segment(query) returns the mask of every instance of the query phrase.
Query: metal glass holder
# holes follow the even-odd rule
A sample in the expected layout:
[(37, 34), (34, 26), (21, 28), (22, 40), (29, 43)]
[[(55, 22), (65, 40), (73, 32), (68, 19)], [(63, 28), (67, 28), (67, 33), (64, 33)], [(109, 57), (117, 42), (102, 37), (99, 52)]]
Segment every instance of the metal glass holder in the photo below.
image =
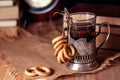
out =
[[(98, 35), (97, 33), (96, 36), (97, 37), (101, 31), (101, 27), (105, 24), (107, 24), (108, 28), (108, 32), (107, 36), (98, 48), (96, 48), (96, 52), (95, 50), (92, 54), (87, 55), (83, 55), (83, 56), (78, 54), (78, 52), (76, 55), (72, 60), (66, 63), (66, 67), (71, 70), (79, 71), (84, 72), (85, 71), (89, 71), (94, 69), (98, 67), (99, 66), (99, 62), (98, 64), (96, 57), (98, 49), (107, 41), (110, 35), (110, 27), (108, 23), (102, 23), (99, 29)], [(72, 18), (66, 8), (65, 7), (65, 11), (64, 9), (65, 13), (64, 17), (66, 18), (67, 28), (68, 28), (67, 35), (69, 37), (69, 34), (70, 26), (73, 22), (72, 23)], [(69, 39), (68, 40), (68, 45), (70, 43)], [(95, 18), (96, 20), (96, 15), (93, 19)], [(66, 27), (66, 26), (63, 26), (63, 28)], [(96, 41), (95, 39), (94, 42)], [(95, 45), (94, 46), (95, 48)]]
[(92, 56), (88, 55), (90, 56), (82, 56), (76, 55), (75, 58), (67, 63), (66, 62), (66, 67), (71, 70), (79, 71), (84, 72), (82, 71), (87, 71), (92, 70), (98, 67), (99, 65), (97, 61), (94, 56), (90, 55)]

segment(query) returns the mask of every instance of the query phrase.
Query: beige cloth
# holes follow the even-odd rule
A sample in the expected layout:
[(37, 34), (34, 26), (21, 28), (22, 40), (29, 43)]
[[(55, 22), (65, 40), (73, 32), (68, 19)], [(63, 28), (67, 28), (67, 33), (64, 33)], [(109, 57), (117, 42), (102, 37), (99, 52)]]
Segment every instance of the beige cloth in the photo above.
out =
[[(114, 59), (120, 57), (120, 53), (116, 52), (109, 51), (105, 51), (101, 50), (98, 55), (98, 61), (100, 62), (100, 66), (97, 68), (91, 71), (85, 72), (78, 72), (72, 71), (67, 69), (64, 64), (59, 64), (56, 59), (53, 55), (53, 47), (51, 43), (52, 38), (56, 36), (62, 34), (54, 30), (52, 31), (47, 34), (46, 36), (42, 37), (41, 36), (39, 37), (35, 35), (33, 35), (26, 31), (22, 29), (18, 28), (18, 33), (20, 34), (16, 37), (12, 37), (11, 40), (9, 37), (2, 40), (0, 44), (0, 56), (1, 54), (0, 63), (0, 76), (2, 80), (53, 80), (59, 78), (60, 76), (67, 75), (75, 74), (90, 73), (98, 73), (99, 76), (99, 72), (107, 69), (111, 67), (106, 67), (110, 65), (111, 65), (109, 61)], [(40, 65), (44, 65), (49, 67), (53, 69), (54, 71), (54, 72), (51, 76), (47, 77), (39, 77), (41, 76), (33, 77), (28, 77), (24, 74), (24, 70), (29, 67), (34, 66), (38, 66)], [(50, 36), (51, 34), (52, 36), (52, 37)], [(100, 80), (100, 79), (101, 78), (97, 79)], [(77, 80), (79, 80), (78, 78)], [(94, 80), (96, 80), (95, 78)], [(120, 77), (119, 78), (120, 80)]]

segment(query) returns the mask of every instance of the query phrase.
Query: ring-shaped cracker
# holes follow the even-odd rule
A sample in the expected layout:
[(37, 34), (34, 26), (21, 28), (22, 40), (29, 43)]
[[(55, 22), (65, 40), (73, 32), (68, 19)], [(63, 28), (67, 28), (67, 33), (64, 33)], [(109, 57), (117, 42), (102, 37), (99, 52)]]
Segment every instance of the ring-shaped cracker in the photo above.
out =
[(72, 44), (67, 44), (65, 45), (64, 45), (63, 49), (64, 57), (68, 59), (69, 60), (71, 60), (74, 56), (76, 52), (75, 49)]
[(35, 71), (39, 76), (46, 77), (51, 75), (52, 74), (52, 70), (49, 68), (45, 66), (44, 66), (40, 65), (42, 66), (37, 66), (35, 69)]
[(60, 45), (55, 49), (54, 54), (54, 56), (57, 56), (60, 50), (63, 49), (63, 48), (65, 44), (64, 43)]
[(35, 67), (29, 67), (31, 68), (26, 68), (24, 73), (26, 73), (24, 74), (30, 77), (38, 76), (37, 75), (35, 71)]
[(62, 35), (60, 36), (59, 36), (53, 39), (52, 42), (53, 45), (57, 42), (62, 39), (67, 39), (67, 36), (63, 35), (65, 36)]
[(67, 39), (62, 39), (58, 41), (54, 44), (53, 48), (54, 46), (54, 50), (55, 49), (60, 45), (64, 43), (67, 43)]

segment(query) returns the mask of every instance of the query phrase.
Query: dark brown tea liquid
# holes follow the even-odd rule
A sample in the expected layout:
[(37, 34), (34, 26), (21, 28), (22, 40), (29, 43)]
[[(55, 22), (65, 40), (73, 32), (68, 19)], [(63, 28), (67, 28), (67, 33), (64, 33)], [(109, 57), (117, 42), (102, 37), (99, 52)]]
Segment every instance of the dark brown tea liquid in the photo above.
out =
[(72, 39), (77, 40), (81, 38), (86, 38), (87, 39), (87, 43), (88, 42), (95, 38), (95, 26), (91, 25), (93, 24), (87, 23), (77, 23), (76, 26), (72, 26), (70, 29), (70, 34), (71, 38), (74, 38)]

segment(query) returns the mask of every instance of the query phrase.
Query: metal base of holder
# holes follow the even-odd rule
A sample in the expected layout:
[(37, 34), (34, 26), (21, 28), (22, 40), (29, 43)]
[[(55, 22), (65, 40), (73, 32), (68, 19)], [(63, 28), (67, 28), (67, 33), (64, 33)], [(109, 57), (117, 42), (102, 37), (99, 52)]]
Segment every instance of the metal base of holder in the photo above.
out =
[(87, 63), (78, 63), (68, 62), (66, 65), (67, 68), (71, 70), (84, 72), (85, 71), (89, 71), (94, 69), (98, 67), (99, 65), (97, 61), (95, 59), (93, 62)]

